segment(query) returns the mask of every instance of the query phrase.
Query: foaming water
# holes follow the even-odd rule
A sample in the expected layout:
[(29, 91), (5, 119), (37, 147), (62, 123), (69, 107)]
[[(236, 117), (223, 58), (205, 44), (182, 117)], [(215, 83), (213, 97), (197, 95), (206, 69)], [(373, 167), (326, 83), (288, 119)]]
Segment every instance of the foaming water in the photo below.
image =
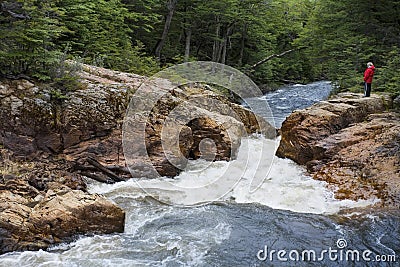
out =
[[(143, 201), (137, 201), (126, 207), (127, 216), (126, 221), (126, 231), (122, 234), (86, 236), (79, 237), (75, 242), (54, 246), (46, 251), (24, 252), (15, 252), (0, 256), (0, 266), (30, 266), (34, 267), (73, 266), (111, 266), (172, 266), (176, 266), (182, 264), (190, 266), (200, 266), (204, 263), (204, 259), (212, 247), (216, 247), (229, 238), (231, 231), (231, 227), (225, 219), (215, 218), (214, 213), (210, 207), (200, 207), (188, 209), (179, 209), (168, 206), (153, 205), (154, 203)], [(140, 206), (135, 206), (140, 202)]]
[[(243, 140), (237, 160), (230, 162), (218, 162), (194, 161), (189, 163), (185, 171), (175, 179), (131, 180), (110, 185), (89, 181), (89, 192), (102, 194), (125, 210), (126, 216), (124, 233), (107, 235), (77, 236), (74, 242), (61, 244), (44, 251), (8, 253), (0, 256), (0, 266), (56, 267), (151, 266), (379, 266), (365, 262), (334, 262), (327, 260), (320, 262), (307, 261), (303, 262), (260, 262), (257, 258), (257, 252), (267, 246), (272, 249), (320, 250), (336, 246), (337, 239), (346, 239), (349, 249), (371, 249), (375, 254), (390, 255), (400, 255), (400, 214), (399, 210), (381, 211), (360, 208), (347, 210), (347, 208), (364, 207), (378, 200), (357, 201), (335, 200), (324, 182), (314, 180), (306, 174), (304, 169), (289, 160), (273, 156), (279, 140), (268, 140), (254, 136)], [(325, 96), (330, 83), (324, 82), (305, 86), (297, 85), (281, 89), (257, 100), (256, 105), (264, 105), (267, 101), (271, 107), (278, 125), (295, 108), (299, 108)], [(380, 266), (398, 266), (399, 257), (396, 262), (379, 262)]]
[[(254, 137), (242, 139), (242, 145), (239, 152), (238, 159), (228, 162), (209, 162), (201, 160), (192, 162), (187, 169), (174, 179), (132, 180), (116, 184), (111, 186), (97, 183), (90, 186), (90, 191), (105, 194), (131, 199), (137, 197), (144, 198), (147, 194), (162, 202), (183, 206), (192, 205), (200, 205), (216, 201), (225, 201), (239, 203), (258, 203), (276, 209), (288, 210), (296, 212), (320, 214), (334, 214), (343, 209), (367, 206), (376, 203), (377, 199), (355, 201), (335, 199), (333, 193), (327, 189), (325, 182), (315, 180), (306, 174), (304, 169), (288, 159), (280, 159), (274, 155), (278, 140), (265, 139), (261, 137)], [(258, 181), (254, 188), (254, 180)]]

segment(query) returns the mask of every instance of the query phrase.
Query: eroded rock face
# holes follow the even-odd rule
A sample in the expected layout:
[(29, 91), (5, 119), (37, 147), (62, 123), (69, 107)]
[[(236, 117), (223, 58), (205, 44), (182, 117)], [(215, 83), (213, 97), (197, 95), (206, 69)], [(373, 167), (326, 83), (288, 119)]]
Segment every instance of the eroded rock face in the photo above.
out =
[[(143, 77), (113, 72), (114, 76), (105, 70), (104, 77), (99, 77), (91, 72), (97, 73), (96, 69), (84, 65), (85, 71), (81, 72), (82, 79), (80, 88), (71, 92), (66, 93), (62, 101), (52, 95), (52, 88), (40, 88), (25, 80), (5, 80), (0, 82), (0, 102), (1, 106), (0, 117), (1, 124), (0, 139), (6, 148), (10, 148), (16, 155), (35, 158), (37, 150), (52, 153), (60, 153), (64, 150), (85, 140), (107, 136), (116, 128), (120, 126), (129, 99), (129, 95), (140, 83)], [(14, 139), (19, 139), (17, 144)]]
[(282, 138), (276, 154), (280, 157), (284, 157), (289, 158), (300, 164), (305, 164), (310, 161), (323, 157), (320, 150), (315, 145), (318, 141), (338, 132), (342, 129), (348, 127), (349, 125), (363, 121), (369, 114), (383, 112), (390, 105), (391, 101), (390, 97), (374, 95), (368, 98), (363, 98), (361, 94), (342, 93), (327, 101), (322, 101), (306, 109), (295, 111), (283, 122), (281, 129), (281, 134)]
[(9, 151), (2, 149), (0, 155), (0, 253), (18, 250), (31, 250), (44, 249), (53, 244), (68, 240), (78, 234), (124, 232), (124, 211), (112, 202), (99, 195), (92, 195), (86, 192), (86, 185), (81, 176), (67, 171), (70, 169), (69, 163), (64, 160), (43, 159), (39, 161), (22, 162), (15, 159)]
[[(151, 178), (160, 176), (176, 176), (186, 165), (188, 159), (194, 159), (203, 158), (207, 160), (227, 160), (235, 159), (241, 142), (241, 138), (251, 133), (262, 132), (268, 138), (275, 138), (276, 130), (262, 119), (257, 117), (251, 112), (236, 104), (231, 103), (225, 98), (203, 88), (199, 84), (195, 87), (179, 88), (166, 92), (160, 92), (160, 87), (151, 84), (141, 89), (144, 93), (135, 96), (132, 106), (125, 119), (124, 128), (124, 150), (126, 159), (134, 177), (146, 177)], [(151, 107), (151, 112), (140, 111), (144, 102)], [(148, 96), (151, 93), (156, 96), (156, 102), (152, 104)], [(163, 84), (167, 89), (173, 86), (165, 86), (165, 80)], [(139, 105), (138, 112), (134, 109)]]
[[(105, 72), (102, 78), (96, 75), (96, 69), (89, 66), (83, 66), (81, 86), (68, 94), (63, 101), (52, 96), (52, 87), (37, 85), (25, 80), (4, 80), (0, 81), (0, 225), (0, 253), (17, 250), (37, 250), (62, 241), (66, 241), (78, 234), (123, 232), (125, 212), (115, 204), (101, 196), (87, 193), (83, 176), (75, 172), (74, 166), (80, 155), (116, 155), (121, 146), (121, 132), (120, 127), (128, 99), (127, 95), (138, 85), (143, 77), (115, 72)], [(118, 161), (118, 155), (111, 160)]]
[[(54, 243), (67, 240), (77, 234), (122, 232), (124, 224), (124, 212), (113, 203), (100, 196), (87, 193), (84, 176), (107, 182), (115, 182), (92, 163), (99, 164), (122, 180), (130, 178), (131, 174), (125, 161), (122, 144), (122, 126), (128, 102), (146, 77), (86, 65), (82, 65), (79, 87), (58, 96), (49, 86), (37, 85), (25, 80), (0, 80), (0, 208), (0, 253), (16, 250), (24, 250), (45, 248)], [(176, 176), (190, 157), (194, 159), (201, 157), (207, 160), (229, 160), (235, 158), (242, 137), (248, 134), (262, 132), (266, 137), (275, 138), (276, 130), (266, 122), (241, 106), (231, 103), (223, 97), (200, 86), (192, 88), (177, 88), (163, 92), (165, 96), (156, 103), (149, 114), (134, 114), (143, 118), (143, 137), (130, 139), (133, 158), (129, 165), (135, 177)], [(138, 104), (145, 105), (149, 94), (158, 94), (164, 87), (149, 87)]]
[(314, 178), (325, 181), (332, 185), (336, 188), (335, 196), (339, 199), (367, 199), (375, 197), (381, 199), (385, 205), (400, 207), (400, 115), (397, 113), (370, 114), (365, 121), (351, 126), (333, 135), (318, 142), (316, 146), (324, 152), (325, 157), (321, 160), (327, 162), (320, 167), (315, 168), (312, 163), (308, 167), (312, 173)]
[[(202, 139), (209, 139), (215, 143), (215, 148), (207, 149), (207, 144), (202, 151), (206, 154), (215, 149), (214, 160), (229, 160), (234, 158), (240, 145), (240, 138), (248, 134), (262, 132), (269, 138), (275, 138), (276, 130), (264, 120), (241, 106), (230, 102), (224, 97), (210, 91), (199, 85), (171, 90), (164, 88), (172, 88), (167, 80), (158, 81), (159, 84), (150, 84), (141, 97), (134, 93), (143, 82), (145, 77), (86, 65), (82, 65), (81, 84), (78, 89), (66, 93), (64, 100), (56, 99), (51, 95), (51, 88), (41, 88), (27, 81), (0, 81), (0, 101), (2, 109), (0, 111), (0, 144), (14, 152), (15, 156), (32, 159), (44, 153), (63, 154), (67, 160), (84, 164), (87, 157), (94, 157), (105, 165), (126, 166), (122, 149), (121, 128), (128, 103), (132, 95), (139, 99), (140, 105), (146, 105), (150, 94), (162, 93), (163, 97), (155, 104), (150, 114), (134, 114), (146, 120), (145, 155), (135, 154), (134, 163), (130, 164), (131, 169), (137, 169), (136, 177), (155, 177), (154, 173), (147, 171), (147, 165), (152, 164), (161, 176), (176, 176), (187, 159), (201, 157), (199, 146)], [(127, 142), (132, 142), (132, 150), (137, 150), (138, 137)], [(165, 151), (165, 147), (172, 148)], [(150, 156), (150, 163), (146, 158)]]
[(382, 200), (381, 205), (400, 207), (400, 118), (398, 113), (384, 112), (390, 104), (390, 98), (374, 95), (370, 98), (364, 98), (360, 95), (352, 94), (342, 94), (328, 101), (324, 101), (304, 110), (296, 111), (286, 119), (281, 129), (282, 139), (277, 155), (290, 158), (301, 164), (306, 165), (309, 172), (315, 179), (326, 181), (335, 192), (335, 197), (339, 199), (363, 199), (378, 198)]
[(73, 190), (68, 187), (58, 185), (54, 190), (40, 191), (33, 187), (25, 180), (17, 178), (0, 183), (0, 250), (2, 253), (12, 251), (44, 249), (53, 244), (63, 241), (78, 234), (123, 232), (124, 228), (124, 211), (110, 201), (99, 195), (91, 195), (80, 190)]

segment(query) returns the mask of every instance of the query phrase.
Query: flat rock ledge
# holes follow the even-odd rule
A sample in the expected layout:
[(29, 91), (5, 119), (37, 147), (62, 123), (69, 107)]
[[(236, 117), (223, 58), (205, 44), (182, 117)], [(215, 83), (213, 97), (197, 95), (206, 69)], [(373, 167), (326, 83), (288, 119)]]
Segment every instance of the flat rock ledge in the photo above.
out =
[(329, 187), (334, 191), (336, 199), (350, 199), (355, 200), (377, 198), (381, 200), (378, 205), (385, 207), (400, 207), (400, 116), (398, 112), (389, 111), (392, 106), (391, 98), (386, 95), (373, 95), (369, 98), (365, 98), (360, 94), (342, 93), (326, 101), (322, 101), (306, 109), (295, 111), (284, 122), (281, 129), (281, 142), (276, 154), (280, 157), (289, 158), (300, 164), (305, 165), (313, 178), (327, 182)]
[[(124, 231), (125, 212), (105, 197), (95, 194), (90, 194), (84, 191), (85, 185), (78, 179), (74, 179), (71, 175), (63, 177), (58, 172), (58, 179), (38, 179), (37, 176), (27, 173), (18, 177), (11, 175), (0, 175), (0, 254), (13, 251), (19, 251), (45, 249), (57, 243), (70, 240), (75, 236), (81, 234), (111, 233)], [(56, 170), (52, 175), (56, 176)]]

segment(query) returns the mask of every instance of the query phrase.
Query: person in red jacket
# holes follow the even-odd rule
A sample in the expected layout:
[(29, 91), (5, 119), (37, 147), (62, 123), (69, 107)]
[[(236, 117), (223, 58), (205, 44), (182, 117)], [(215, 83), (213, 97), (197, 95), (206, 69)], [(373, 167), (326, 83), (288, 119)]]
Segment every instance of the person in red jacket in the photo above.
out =
[(365, 97), (369, 97), (371, 92), (371, 86), (375, 69), (375, 68), (372, 62), (368, 62), (367, 64), (367, 68), (364, 73), (364, 80), (365, 84), (364, 91), (364, 95)]

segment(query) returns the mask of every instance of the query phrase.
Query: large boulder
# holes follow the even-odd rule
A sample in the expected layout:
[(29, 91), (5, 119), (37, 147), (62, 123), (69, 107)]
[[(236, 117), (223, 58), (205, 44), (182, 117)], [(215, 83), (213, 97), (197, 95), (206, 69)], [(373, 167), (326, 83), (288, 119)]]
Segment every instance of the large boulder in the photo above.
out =
[[(262, 133), (268, 138), (274, 138), (277, 130), (264, 120), (241, 106), (228, 101), (225, 97), (215, 93), (198, 84), (169, 90), (162, 92), (163, 88), (173, 88), (168, 82), (163, 80), (161, 85), (157, 86), (161, 81), (150, 82), (141, 89), (141, 93), (135, 95), (125, 119), (124, 130), (124, 151), (128, 166), (135, 177), (142, 177), (175, 176), (186, 167), (188, 159), (223, 160), (230, 160), (236, 158), (242, 137), (252, 133)], [(140, 106), (145, 104), (150, 107), (151, 112)], [(150, 101), (149, 94), (153, 96), (157, 101)]]
[(300, 164), (305, 164), (310, 161), (315, 159), (319, 159), (324, 156), (319, 149), (315, 145), (318, 141), (338, 132), (342, 129), (348, 127), (349, 125), (363, 121), (370, 114), (385, 111), (391, 104), (391, 100), (390, 96), (374, 95), (365, 99), (361, 94), (347, 93), (342, 93), (326, 101), (322, 101), (306, 109), (294, 111), (284, 122), (280, 130), (281, 134), (281, 141), (276, 154), (276, 156), (289, 158)]
[(277, 156), (290, 158), (298, 163), (306, 166), (309, 173), (316, 179), (326, 181), (335, 193), (335, 197), (339, 199), (351, 199), (355, 200), (376, 198), (381, 200), (381, 205), (400, 207), (400, 117), (398, 113), (386, 112), (391, 103), (389, 96), (373, 95), (369, 98), (364, 98), (360, 95), (347, 93), (339, 95), (327, 101), (323, 101), (306, 109), (293, 112), (283, 124), (281, 131), (282, 140), (277, 152)]
[(39, 161), (29, 162), (19, 161), (14, 158), (11, 152), (1, 148), (0, 159), (0, 254), (11, 251), (44, 249), (53, 244), (69, 240), (78, 234), (123, 232), (125, 212), (111, 201), (97, 194), (89, 194), (86, 190), (86, 185), (81, 176), (68, 172), (69, 164), (65, 160), (43, 159)]
[(0, 252), (3, 253), (12, 251), (44, 249), (51, 245), (70, 239), (78, 234), (123, 232), (124, 228), (124, 211), (120, 208), (105, 198), (99, 195), (92, 195), (79, 190), (73, 190), (68, 187), (58, 185), (54, 190), (40, 191), (30, 185), (27, 180), (17, 179), (6, 180), (0, 183)]

